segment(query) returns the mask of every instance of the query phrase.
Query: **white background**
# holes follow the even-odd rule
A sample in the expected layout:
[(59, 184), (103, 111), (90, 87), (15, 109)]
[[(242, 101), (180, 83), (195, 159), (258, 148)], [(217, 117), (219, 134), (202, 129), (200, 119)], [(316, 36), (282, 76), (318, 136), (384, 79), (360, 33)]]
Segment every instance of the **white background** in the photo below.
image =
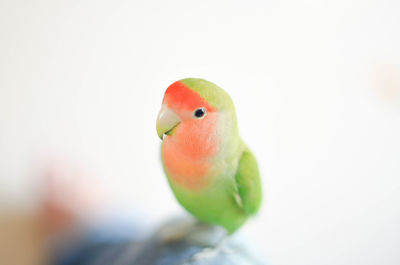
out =
[(0, 198), (4, 204), (29, 205), (33, 198), (34, 174), (44, 161), (55, 156), (78, 163), (111, 193), (114, 200), (129, 209), (140, 212), (155, 226), (159, 221), (183, 212), (172, 195), (161, 169), (155, 122), (164, 91), (169, 84), (183, 77), (201, 77), (217, 83), (232, 96), (237, 109), (241, 134), (258, 158), (265, 190), (265, 200), (260, 215), (248, 223), (241, 233), (257, 244), (272, 265), (400, 264), (400, 5), (398, 1), (325, 1), (184, 1), (14, 1), (0, 0)]

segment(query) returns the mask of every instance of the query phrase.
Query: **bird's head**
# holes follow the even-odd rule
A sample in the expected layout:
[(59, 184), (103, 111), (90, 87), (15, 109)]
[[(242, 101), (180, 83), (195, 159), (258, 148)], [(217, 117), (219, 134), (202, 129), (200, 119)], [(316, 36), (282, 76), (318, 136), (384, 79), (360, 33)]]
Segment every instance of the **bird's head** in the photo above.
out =
[(222, 89), (216, 85), (203, 79), (193, 78), (186, 78), (178, 81), (169, 86), (166, 91), (162, 102), (162, 106), (157, 118), (157, 133), (161, 140), (165, 135), (170, 136), (177, 134), (183, 134), (187, 136), (185, 140), (196, 140), (195, 137), (207, 137), (216, 131), (217, 125), (221, 120), (221, 113), (229, 114), (225, 117), (231, 120), (230, 124), (236, 123), (235, 113), (232, 101), (229, 95)]

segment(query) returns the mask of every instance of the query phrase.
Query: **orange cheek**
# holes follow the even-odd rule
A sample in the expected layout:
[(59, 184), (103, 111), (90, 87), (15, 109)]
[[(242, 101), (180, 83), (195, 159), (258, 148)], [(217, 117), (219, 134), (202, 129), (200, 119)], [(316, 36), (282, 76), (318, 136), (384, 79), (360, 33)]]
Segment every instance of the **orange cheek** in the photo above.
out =
[(207, 184), (208, 180), (207, 176), (211, 165), (210, 159), (216, 154), (218, 145), (215, 134), (216, 118), (212, 117), (207, 117), (202, 120), (188, 120), (182, 123), (173, 136), (164, 139), (163, 146), (163, 151), (162, 155), (167, 172), (172, 179), (180, 184), (192, 189), (199, 189)]
[(185, 121), (176, 133), (174, 137), (179, 144), (180, 152), (189, 158), (193, 160), (201, 160), (209, 157), (215, 154), (217, 149), (218, 144), (216, 138), (215, 132), (216, 122), (213, 117), (207, 117), (207, 119), (199, 120), (191, 120)]

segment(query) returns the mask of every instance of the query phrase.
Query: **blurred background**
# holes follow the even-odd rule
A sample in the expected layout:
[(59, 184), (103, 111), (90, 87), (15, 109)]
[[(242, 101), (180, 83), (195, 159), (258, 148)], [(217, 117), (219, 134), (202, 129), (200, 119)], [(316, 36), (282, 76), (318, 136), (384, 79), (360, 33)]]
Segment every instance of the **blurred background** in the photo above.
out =
[[(10, 212), (23, 212), (24, 216), (40, 208), (47, 176), (55, 172), (61, 176), (55, 196), (64, 203), (80, 209), (94, 209), (98, 212), (123, 212), (143, 221), (151, 229), (167, 218), (185, 213), (173, 196), (162, 171), (159, 155), (160, 142), (154, 129), (164, 90), (174, 81), (187, 77), (201, 77), (218, 84), (232, 96), (237, 110), (241, 135), (258, 158), (265, 193), (264, 204), (259, 215), (248, 223), (240, 232), (257, 246), (271, 264), (281, 265), (358, 264), (399, 264), (400, 226), (400, 2), (387, 0), (365, 1), (291, 0), (269, 1), (40, 1), (0, 0), (0, 207), (5, 221)], [(79, 191), (74, 185), (83, 187), (83, 199), (72, 200)]]

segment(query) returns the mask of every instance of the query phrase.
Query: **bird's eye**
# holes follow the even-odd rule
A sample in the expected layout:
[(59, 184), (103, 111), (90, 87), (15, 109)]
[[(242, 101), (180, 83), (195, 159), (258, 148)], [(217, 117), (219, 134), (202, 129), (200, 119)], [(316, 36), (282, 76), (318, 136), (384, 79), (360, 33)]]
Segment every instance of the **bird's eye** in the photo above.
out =
[(199, 108), (195, 110), (193, 114), (195, 118), (199, 118), (197, 119), (203, 118), (206, 114), (206, 109), (204, 108)]

